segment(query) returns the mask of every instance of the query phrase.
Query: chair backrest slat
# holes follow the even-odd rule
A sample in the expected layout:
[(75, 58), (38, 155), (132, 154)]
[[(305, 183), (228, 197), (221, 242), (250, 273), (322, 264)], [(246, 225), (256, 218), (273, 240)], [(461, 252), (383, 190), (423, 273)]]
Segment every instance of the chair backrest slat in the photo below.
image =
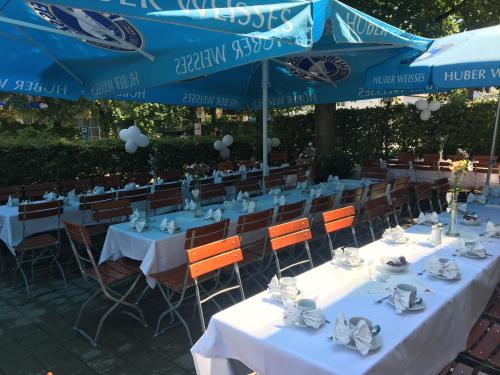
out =
[(175, 181), (173, 182), (169, 182), (161, 184), (155, 186), (155, 190), (158, 192), (158, 191), (175, 190), (180, 189), (182, 185), (182, 181)]
[(96, 202), (91, 205), (92, 215), (93, 219), (97, 221), (118, 218), (123, 218), (128, 216), (132, 213), (132, 209), (130, 205), (130, 200), (126, 199), (120, 199), (122, 200), (108, 201)]
[(417, 200), (430, 199), (432, 196), (432, 192), (431, 185), (428, 183), (419, 183), (415, 185), (414, 189)]
[(235, 182), (236, 190), (236, 195), (239, 191), (243, 192), (247, 191), (249, 194), (254, 195), (259, 194), (260, 190), (260, 187), (259, 182), (257, 177), (252, 177), (254, 178), (247, 178), (247, 180), (243, 180)]
[(350, 227), (353, 225), (355, 217), (355, 210), (353, 206), (345, 207), (329, 211), (322, 214), (324, 224), (325, 232), (330, 233), (346, 228)]
[(250, 214), (239, 216), (236, 229), (236, 234), (242, 234), (254, 231), (268, 227), (272, 223), (272, 219), (274, 211), (272, 208), (266, 210)]
[(149, 208), (153, 210), (161, 208), (175, 206), (179, 206), (182, 204), (183, 200), (182, 194), (180, 188), (176, 188), (178, 189), (172, 190), (158, 191), (154, 193), (148, 195), (147, 201), (148, 199)]
[(198, 262), (207, 258), (215, 256), (220, 254), (226, 252), (236, 249), (240, 247), (240, 240), (238, 236), (234, 236), (227, 238), (206, 244), (187, 250), (187, 255), (189, 263), (193, 263)]
[(118, 191), (118, 198), (127, 198), (129, 201), (134, 202), (145, 200), (146, 200), (147, 196), (150, 192), (150, 188), (148, 187), (143, 187), (145, 188), (140, 188), (128, 190), (122, 190)]
[(110, 176), (94, 177), (93, 179), (94, 185), (103, 187), (106, 189), (115, 188), (115, 189), (120, 187), (122, 183), (122, 181), (121, 176), (117, 175), (112, 175), (114, 176)]
[(56, 200), (54, 201), (38, 203), (32, 203), (18, 206), (18, 220), (23, 221), (44, 218), (56, 216), (63, 214), (63, 206), (64, 204), (62, 200)]
[(195, 247), (203, 245), (223, 239), (227, 237), (229, 226), (229, 219), (226, 219), (219, 222), (195, 228), (191, 228), (186, 231), (186, 235), (184, 248), (187, 250)]
[(313, 214), (322, 212), (326, 211), (330, 209), (334, 206), (335, 200), (335, 195), (331, 194), (333, 195), (324, 196), (313, 198), (309, 211), (309, 214)]
[(241, 249), (236, 249), (198, 262), (193, 264), (189, 265), (190, 274), (192, 278), (196, 278), (204, 275), (208, 273), (239, 262), (243, 261), (243, 255)]
[(376, 217), (387, 214), (389, 212), (389, 208), (388, 203), (386, 197), (381, 197), (365, 202), (364, 207), (365, 215), (366, 219), (370, 220)]
[(81, 210), (85, 210), (90, 209), (90, 208), (92, 204), (97, 202), (114, 200), (115, 196), (115, 192), (109, 192), (107, 193), (91, 195), (81, 195), (79, 199), (80, 201), (79, 209)]
[(303, 200), (298, 202), (284, 205), (278, 207), (278, 212), (276, 218), (276, 223), (281, 223), (303, 216), (303, 215), (306, 202), (307, 201)]
[(272, 227), (268, 228), (268, 235), (271, 239), (302, 230), (309, 228), (309, 221), (306, 217), (301, 219), (290, 222), (285, 223), (272, 226)]
[(200, 185), (200, 198), (201, 200), (205, 200), (214, 198), (223, 197), (226, 195), (224, 184), (220, 183), (220, 184), (211, 183), (209, 184)]
[(296, 244), (304, 242), (304, 241), (312, 239), (312, 235), (310, 229), (305, 229), (292, 233), (288, 234), (278, 237), (270, 239), (271, 249), (274, 251)]
[(361, 201), (363, 196), (363, 193), (364, 189), (362, 188), (354, 188), (356, 189), (351, 189), (343, 190), (341, 200), (341, 204), (342, 206), (347, 204), (350, 205), (355, 204)]

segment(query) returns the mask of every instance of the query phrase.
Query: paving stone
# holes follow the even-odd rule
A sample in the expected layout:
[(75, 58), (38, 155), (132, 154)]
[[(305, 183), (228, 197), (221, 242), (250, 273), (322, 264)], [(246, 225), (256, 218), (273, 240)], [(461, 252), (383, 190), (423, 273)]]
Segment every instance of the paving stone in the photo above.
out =
[(186, 370), (190, 371), (195, 369), (195, 367), (191, 353), (188, 351), (189, 352), (185, 353), (174, 359), (174, 363), (180, 367)]

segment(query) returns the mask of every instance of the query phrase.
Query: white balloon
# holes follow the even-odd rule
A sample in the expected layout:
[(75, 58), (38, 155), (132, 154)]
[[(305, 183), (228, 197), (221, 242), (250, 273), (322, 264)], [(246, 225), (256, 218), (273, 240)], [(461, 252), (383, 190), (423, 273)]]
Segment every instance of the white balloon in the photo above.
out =
[(414, 103), (416, 104), (417, 109), (422, 111), (428, 109), (429, 105), (427, 101), (425, 99), (421, 99)]
[(232, 145), (234, 140), (232, 135), (228, 135), (230, 134), (223, 136), (222, 142), (228, 147)]
[(214, 142), (213, 146), (215, 150), (220, 151), (224, 148), (226, 147), (224, 143), (222, 142), (224, 141), (219, 140)]
[(435, 100), (434, 100), (429, 103), (429, 107), (430, 111), (434, 111), (432, 112), (439, 110), (441, 106), (441, 103), (439, 101)]
[(274, 147), (278, 147), (281, 143), (280, 139), (276, 137), (271, 139), (271, 146)]
[(134, 126), (130, 126), (127, 131), (128, 136), (128, 140), (132, 140), (136, 142), (139, 140), (141, 133), (140, 129), (137, 126), (133, 125)]
[(431, 111), (429, 109), (425, 109), (427, 110), (423, 110), (420, 114), (420, 117), (422, 121), (426, 121), (430, 119), (431, 117)]
[(137, 149), (138, 146), (136, 142), (132, 140), (128, 140), (125, 144), (125, 149), (127, 153), (134, 153)]
[(128, 130), (126, 129), (121, 129), (119, 133), (119, 138), (122, 140), (126, 142), (128, 139)]
[(227, 147), (220, 149), (220, 154), (221, 158), (226, 159), (228, 159), (230, 156), (230, 151)]
[(136, 143), (140, 147), (144, 147), (148, 146), (149, 142), (149, 137), (143, 134), (142, 133)]

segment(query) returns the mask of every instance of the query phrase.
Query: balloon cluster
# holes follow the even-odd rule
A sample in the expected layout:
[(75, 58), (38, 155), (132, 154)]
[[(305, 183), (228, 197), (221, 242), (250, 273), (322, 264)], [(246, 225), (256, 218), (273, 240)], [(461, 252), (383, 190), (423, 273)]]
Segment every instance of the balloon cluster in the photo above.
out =
[(424, 99), (419, 99), (415, 104), (418, 110), (420, 110), (420, 117), (422, 121), (426, 121), (430, 119), (431, 117), (431, 112), (434, 112), (440, 109), (441, 105), (439, 101), (435, 100), (428, 102), (428, 101)]
[(229, 145), (230, 146), (232, 145), (234, 140), (232, 135), (225, 135), (222, 139), (214, 142), (213, 146), (216, 151), (219, 151), (219, 153), (222, 159), (229, 159), (230, 155)]
[(268, 138), (267, 140), (268, 148), (268, 152), (271, 152), (271, 149), (280, 146), (281, 142), (279, 138), (275, 137), (273, 138)]
[(119, 138), (125, 142), (125, 151), (128, 153), (134, 153), (138, 147), (146, 147), (149, 143), (149, 139), (146, 135), (142, 134), (140, 130), (137, 126), (133, 125), (126, 129), (121, 129), (119, 133)]

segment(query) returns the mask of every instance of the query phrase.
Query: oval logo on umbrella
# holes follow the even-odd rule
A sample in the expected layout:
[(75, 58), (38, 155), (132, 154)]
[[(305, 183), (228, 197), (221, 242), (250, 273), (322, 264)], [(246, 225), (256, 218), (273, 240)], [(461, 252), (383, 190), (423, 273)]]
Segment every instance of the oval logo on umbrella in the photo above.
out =
[(142, 48), (144, 43), (143, 37), (133, 25), (121, 16), (107, 13), (100, 13), (81, 9), (48, 5), (36, 2), (29, 2), (30, 6), (36, 14), (58, 29), (68, 32), (98, 39), (104, 42), (86, 40), (85, 42), (92, 45), (112, 50), (127, 52), (134, 51), (133, 47), (138, 48)]
[(332, 83), (337, 82), (346, 78), (351, 74), (351, 67), (342, 59), (336, 56), (298, 56), (296, 57), (288, 57), (283, 59), (291, 72), (298, 77), (306, 80), (332, 82)]

